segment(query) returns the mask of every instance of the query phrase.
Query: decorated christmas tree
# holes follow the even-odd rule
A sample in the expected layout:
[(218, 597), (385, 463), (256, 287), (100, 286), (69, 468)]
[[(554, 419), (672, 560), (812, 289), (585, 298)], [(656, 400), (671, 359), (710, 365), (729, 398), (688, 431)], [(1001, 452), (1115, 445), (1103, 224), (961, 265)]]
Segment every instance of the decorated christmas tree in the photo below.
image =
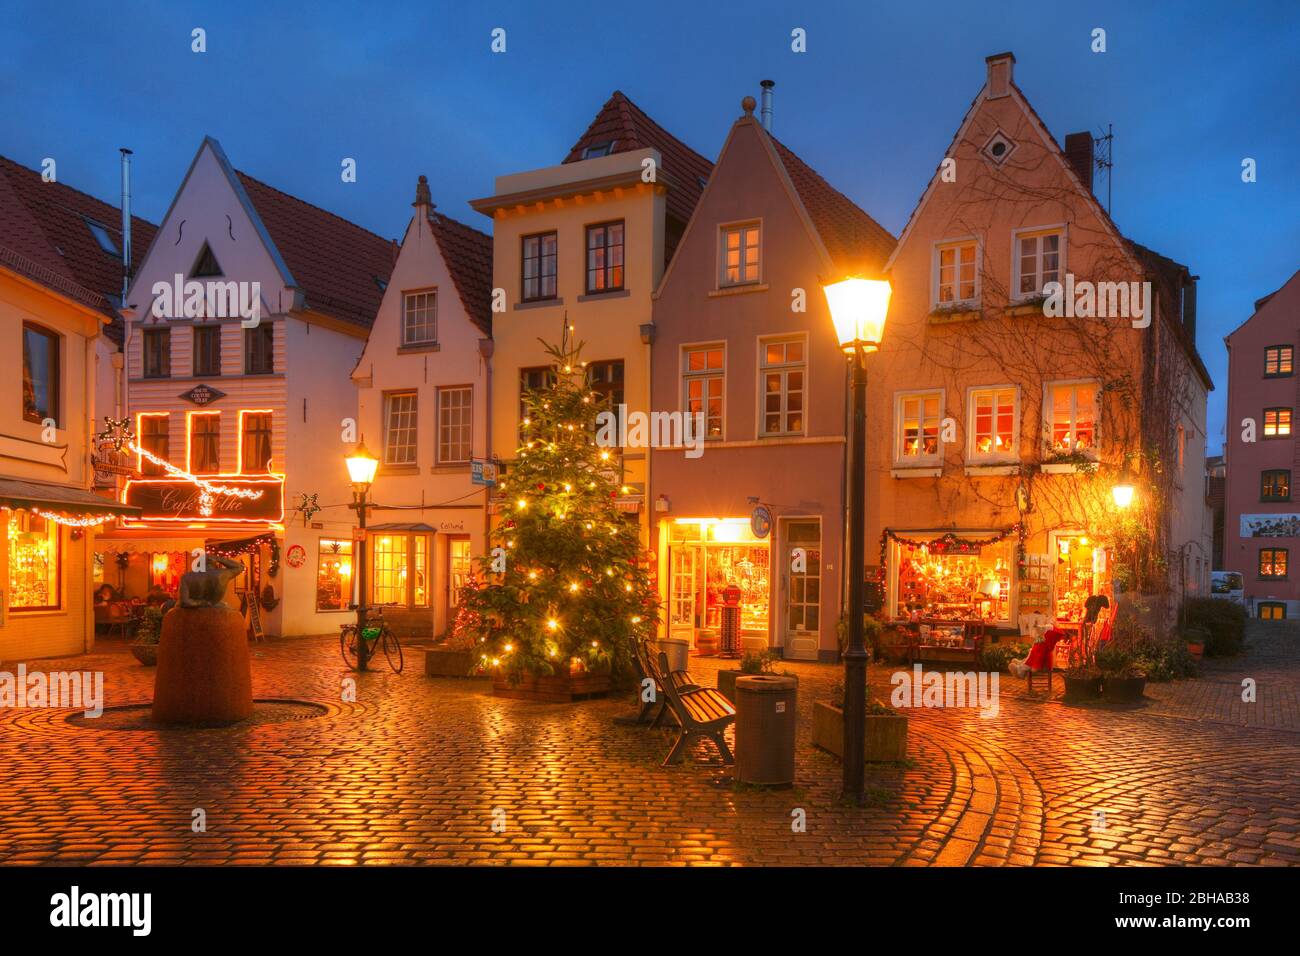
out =
[(490, 553), (483, 558), (480, 586), (464, 595), (465, 613), (476, 616), (479, 654), (487, 667), (515, 682), (526, 675), (565, 674), (584, 670), (609, 673), (617, 680), (631, 674), (633, 641), (653, 636), (659, 608), (648, 557), (639, 540), (637, 523), (618, 510), (616, 501), (620, 488), (616, 448), (604, 448), (597, 444), (597, 415), (603, 411), (619, 413), (589, 387), (580, 344), (570, 345), (545, 345), (554, 363), (546, 386), (526, 395), (522, 439), (514, 464), (499, 485), (502, 493), (498, 523), (490, 538)]

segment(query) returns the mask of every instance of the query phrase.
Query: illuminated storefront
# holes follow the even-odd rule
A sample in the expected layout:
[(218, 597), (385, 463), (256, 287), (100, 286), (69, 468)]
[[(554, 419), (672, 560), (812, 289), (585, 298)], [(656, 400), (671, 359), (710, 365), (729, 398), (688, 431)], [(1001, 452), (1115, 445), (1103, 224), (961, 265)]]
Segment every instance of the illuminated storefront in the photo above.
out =
[(1015, 597), (1013, 586), (1017, 581), (1017, 539), (1013, 531), (997, 532), (914, 532), (889, 530), (885, 534), (882, 547), (889, 572), (889, 613), (894, 619), (977, 621), (997, 626), (1010, 626), (1015, 612)]
[(725, 602), (724, 591), (734, 584), (739, 590), (741, 636), (761, 637), (766, 647), (768, 638), (771, 591), (769, 540), (754, 537), (748, 519), (678, 519), (669, 526), (669, 566), (671, 570), (670, 636), (689, 639), (694, 647), (716, 647)]
[(61, 537), (58, 526), (55, 522), (28, 511), (8, 511), (8, 597), (10, 611), (52, 610), (61, 607)]
[(428, 560), (432, 529), (421, 526), (380, 526), (369, 531), (371, 546), (371, 603), (410, 609), (421, 609), (430, 607), (429, 565)]
[(316, 610), (321, 611), (346, 611), (353, 598), (353, 543), (350, 539), (320, 538), (319, 545), (316, 591)]

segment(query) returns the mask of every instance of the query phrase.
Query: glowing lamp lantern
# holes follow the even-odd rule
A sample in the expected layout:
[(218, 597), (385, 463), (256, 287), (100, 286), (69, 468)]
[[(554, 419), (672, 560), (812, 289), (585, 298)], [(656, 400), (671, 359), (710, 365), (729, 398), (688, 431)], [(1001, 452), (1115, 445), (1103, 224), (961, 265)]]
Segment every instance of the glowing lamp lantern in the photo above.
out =
[(379, 460), (368, 451), (363, 442), (358, 444), (353, 453), (345, 458), (348, 473), (355, 490), (367, 491), (373, 482), (377, 471)]
[(860, 278), (847, 278), (823, 286), (839, 343), (844, 351), (851, 352), (859, 348), (868, 352), (878, 350), (881, 340), (892, 291), (889, 281)]
[(1112, 488), (1112, 494), (1116, 507), (1122, 510), (1130, 507), (1134, 499), (1135, 493), (1135, 489), (1132, 483), (1126, 479), (1121, 479), (1121, 481)]

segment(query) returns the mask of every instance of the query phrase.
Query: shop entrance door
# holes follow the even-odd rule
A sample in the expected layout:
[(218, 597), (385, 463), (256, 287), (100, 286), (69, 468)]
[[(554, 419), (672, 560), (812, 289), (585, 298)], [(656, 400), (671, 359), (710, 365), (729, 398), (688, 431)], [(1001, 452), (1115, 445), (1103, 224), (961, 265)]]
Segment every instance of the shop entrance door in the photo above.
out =
[(671, 599), (669, 636), (693, 643), (696, 614), (696, 561), (697, 549), (688, 545), (672, 547), (671, 552)]
[(789, 522), (786, 526), (785, 563), (783, 570), (788, 583), (785, 589), (785, 611), (786, 627), (784, 650), (786, 658), (802, 660), (818, 660), (820, 625), (821, 542), (819, 518)]
[(449, 536), (447, 540), (447, 565), (446, 588), (447, 628), (451, 628), (461, 601), (461, 594), (472, 571), (472, 562), (469, 536)]

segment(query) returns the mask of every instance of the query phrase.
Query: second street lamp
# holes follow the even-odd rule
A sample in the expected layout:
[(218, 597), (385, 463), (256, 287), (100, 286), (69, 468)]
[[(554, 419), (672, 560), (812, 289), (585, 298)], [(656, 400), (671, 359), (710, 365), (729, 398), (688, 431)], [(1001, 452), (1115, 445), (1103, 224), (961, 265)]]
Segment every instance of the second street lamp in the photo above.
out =
[(360, 552), (357, 563), (357, 577), (358, 591), (356, 618), (357, 670), (365, 671), (367, 664), (367, 647), (364, 634), (367, 621), (366, 605), (368, 581), (367, 570), (368, 543), (366, 539), (367, 497), (375, 476), (379, 462), (365, 447), (363, 440), (345, 460), (353, 490), (354, 502), (350, 507), (357, 511), (360, 534)]
[(865, 756), (867, 652), (864, 641), (865, 587), (865, 529), (864, 522), (865, 476), (866, 354), (879, 349), (892, 290), (887, 280), (848, 278), (823, 286), (840, 346), (849, 355), (851, 367), (852, 413), (847, 519), (849, 527), (849, 608), (848, 645), (844, 653), (845, 681), (842, 793), (846, 799), (860, 804), (865, 792)]

